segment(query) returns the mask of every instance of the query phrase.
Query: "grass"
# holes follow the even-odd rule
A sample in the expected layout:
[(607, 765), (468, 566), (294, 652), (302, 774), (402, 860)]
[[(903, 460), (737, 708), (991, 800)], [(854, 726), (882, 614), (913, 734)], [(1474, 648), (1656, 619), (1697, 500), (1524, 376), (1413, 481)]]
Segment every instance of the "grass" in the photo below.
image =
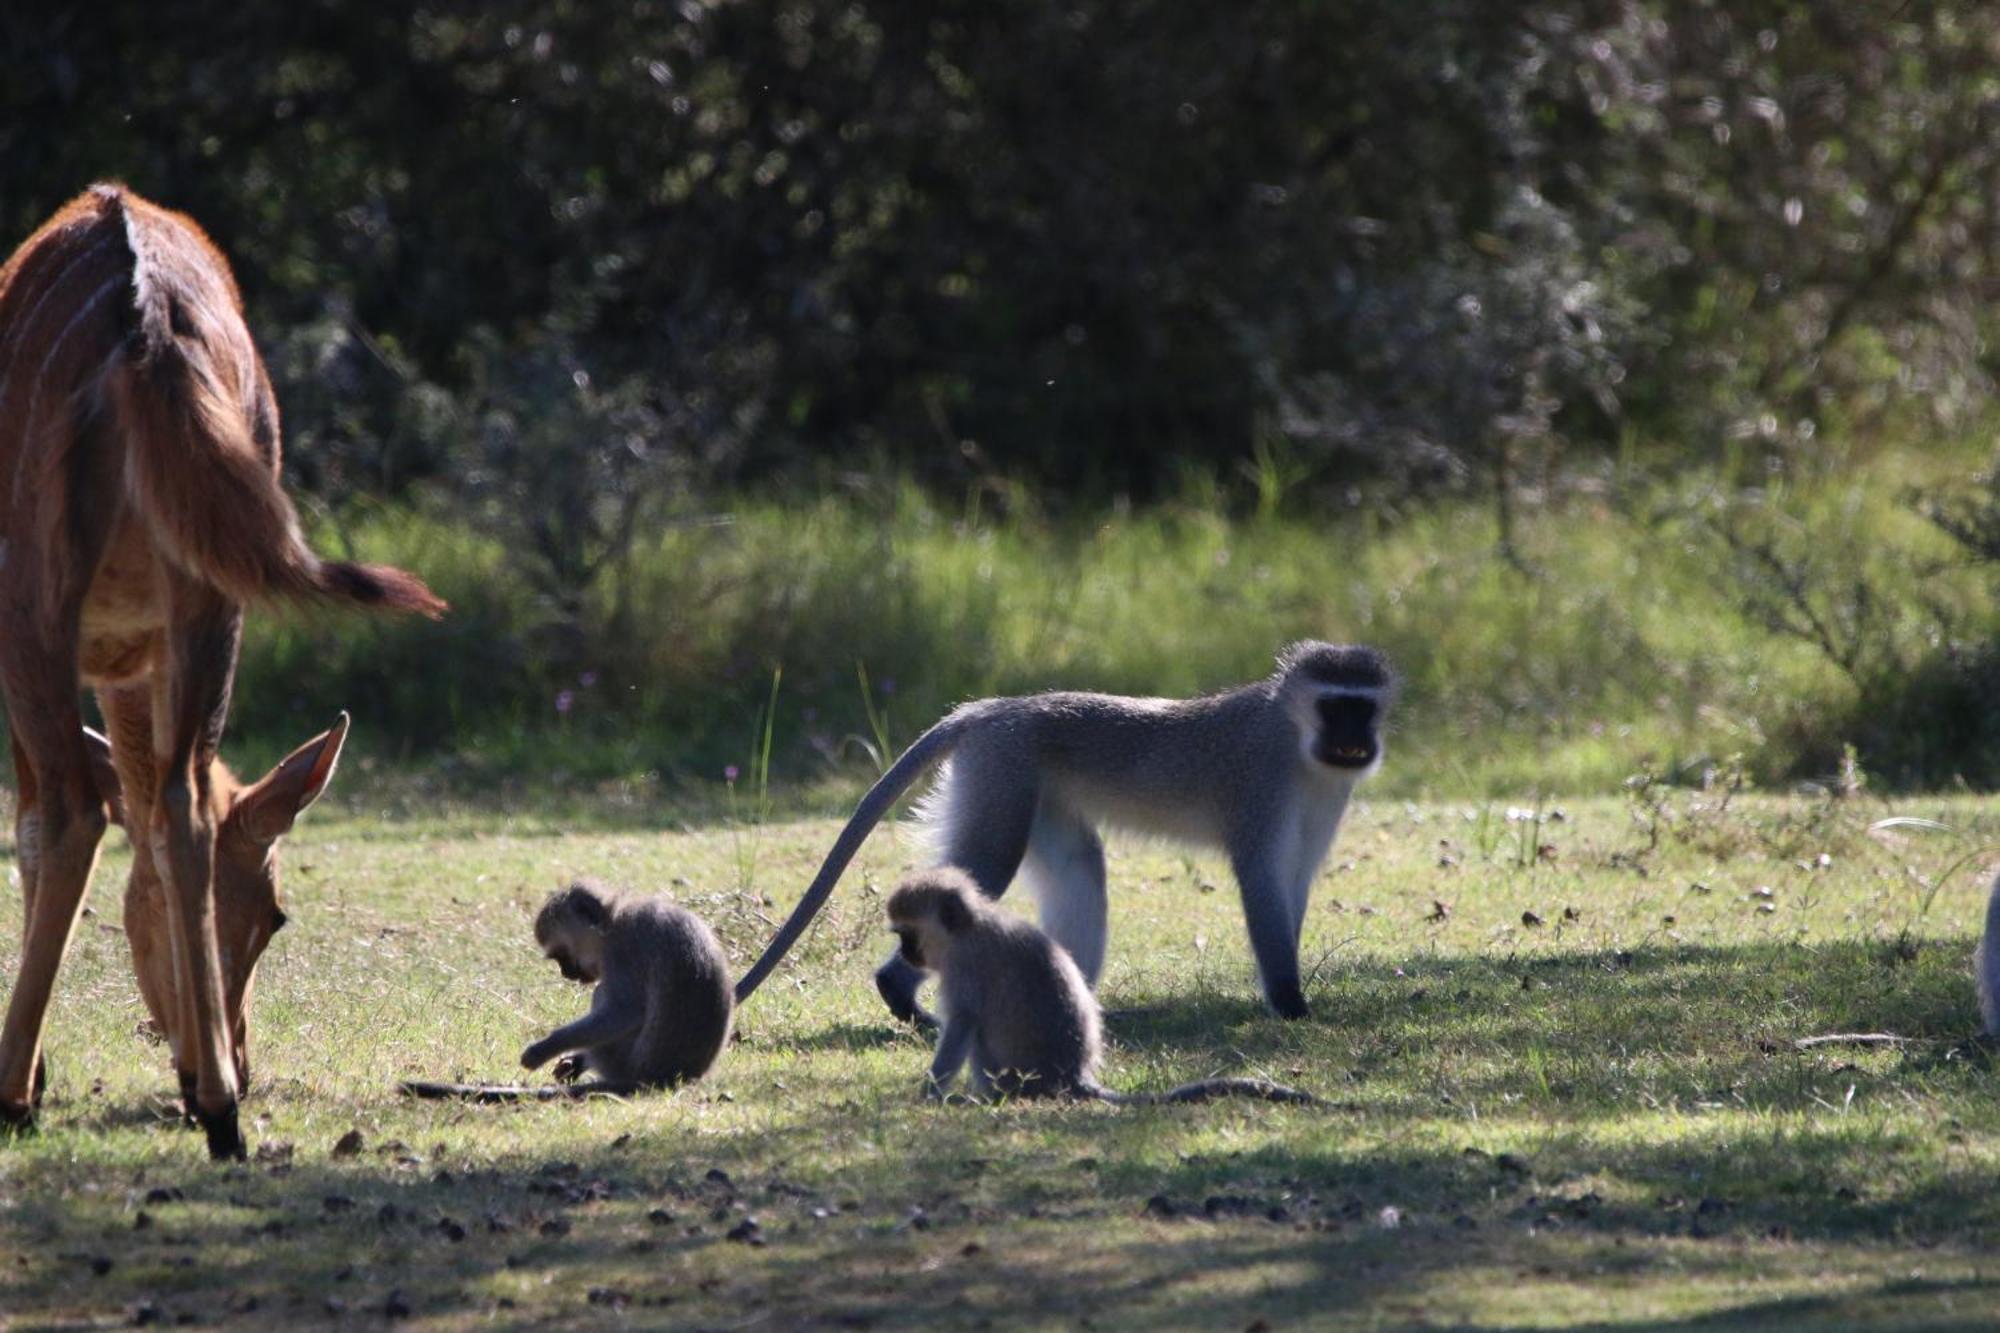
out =
[[(1263, 675), (1280, 645), (1300, 636), (1376, 642), (1402, 663), (1407, 688), (1388, 791), (1416, 798), (1605, 792), (1639, 766), (1666, 772), (1741, 755), (1763, 781), (1827, 775), (1854, 741), (1871, 772), (1902, 787), (2000, 783), (2000, 736), (1984, 706), (2000, 670), (1969, 671), (2000, 633), (1990, 581), (1912, 510), (1909, 495), (1959, 482), (1988, 458), (1984, 440), (1866, 451), (1825, 445), (1809, 475), (1736, 478), (1708, 469), (1662, 479), (1634, 468), (1580, 475), (1522, 503), (1514, 563), (1501, 559), (1489, 502), (1447, 499), (1401, 511), (1299, 496), (1249, 509), (1196, 478), (1177, 503), (1063, 517), (949, 504), (889, 479), (817, 496), (743, 494), (712, 499), (718, 520), (649, 531), (564, 612), (533, 588), (525, 554), (473, 525), (405, 511), (353, 515), (317, 535), (321, 548), (417, 568), (455, 604), (441, 625), (259, 614), (251, 624), (232, 724), (233, 752), (267, 763), (350, 709), (357, 750), (399, 765), (430, 759), (445, 786), (486, 795), (521, 785), (545, 797), (581, 784), (616, 783), (713, 800), (729, 764), (749, 773), (769, 720), (771, 771), (787, 791), (851, 773), (867, 750), (902, 744), (963, 698), (1063, 687), (1178, 695)], [(1788, 579), (1857, 671), (1772, 620), (1798, 616)], [(783, 670), (777, 711), (765, 712), (769, 683)]]
[[(1227, 869), (1154, 845), (1114, 844), (1109, 1083), (1152, 1090), (1216, 1072), (1262, 1073), (1319, 1090), (1330, 1107), (929, 1107), (917, 1098), (925, 1045), (886, 1021), (867, 979), (884, 946), (880, 896), (916, 851), (907, 832), (877, 834), (815, 930), (740, 1018), (739, 1037), (711, 1078), (678, 1094), (559, 1107), (477, 1108), (403, 1102), (392, 1091), (400, 1076), (510, 1078), (520, 1046), (582, 1007), (530, 946), (531, 908), (557, 879), (581, 870), (672, 893), (712, 920), (741, 967), (833, 836), (826, 820), (765, 825), (749, 893), (727, 818), (676, 823), (654, 807), (545, 815), (476, 807), (384, 819), (352, 774), (288, 847), (289, 927), (266, 956), (254, 1015), (253, 1163), (216, 1168), (171, 1117), (167, 1057), (134, 1035), (142, 1014), (115, 917), (122, 848), (108, 854), (50, 1015), (51, 1096), (40, 1135), (0, 1147), (0, 1321), (19, 1329), (152, 1319), (235, 1325), (404, 1318), (419, 1326), (1327, 1328), (1989, 1328), (2000, 1315), (2000, 1072), (1978, 1044), (1966, 962), (1983, 907), (1984, 846), (2000, 837), (2000, 813), (1979, 800), (1771, 797), (1657, 788), (1643, 800), (1407, 802), (1379, 793), (1356, 809), (1316, 889), (1305, 942), (1313, 1017), (1285, 1025), (1258, 1008)], [(1793, 1048), (1795, 1037), (1883, 1029), (1914, 1039), (1906, 1048)], [(1869, 827), (1890, 813), (1937, 819), (1953, 831)]]

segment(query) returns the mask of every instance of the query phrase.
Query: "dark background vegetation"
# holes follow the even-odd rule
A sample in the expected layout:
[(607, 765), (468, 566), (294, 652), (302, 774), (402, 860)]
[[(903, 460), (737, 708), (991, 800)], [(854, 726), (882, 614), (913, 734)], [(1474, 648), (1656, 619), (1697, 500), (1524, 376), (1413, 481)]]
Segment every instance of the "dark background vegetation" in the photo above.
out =
[[(664, 603), (644, 596), (647, 567), (705, 557), (701, 537), (751, 496), (804, 506), (843, 496), (849, 525), (1022, 524), (1085, 541), (1104, 516), (1200, 502), (1226, 522), (1286, 521), (1324, 532), (1332, 558), (1446, 505), (1487, 516), (1468, 536), (1527, 586), (1547, 577), (1522, 529), (1588, 491), (1640, 533), (1692, 550), (1747, 617), (1825, 657), (1846, 689), (1813, 736), (1761, 739), (1772, 774), (1822, 769), (1847, 741), (1898, 782), (2000, 779), (1989, 685), (2000, 680), (1985, 622), (1943, 605), (1913, 625), (1909, 590), (1826, 554), (1842, 537), (1784, 522), (1772, 497), (1877, 449), (1947, 439), (1967, 465), (1887, 502), (1919, 517), (1960, 567), (2000, 555), (2000, 508), (1981, 482), (2000, 203), (2000, 13), (1982, 4), (1250, 0), (1222, 6), (1111, 0), (1054, 7), (557, 0), (416, 6), (105, 3), (0, 12), (0, 223), (16, 238), (92, 178), (115, 177), (200, 219), (232, 257), (288, 418), (288, 475), (334, 546), (388, 529), (463, 608), (444, 630), (302, 630), (253, 642), (237, 719), (252, 738), (357, 698), (390, 751), (520, 763), (512, 735), (553, 733), (574, 753), (577, 690), (652, 698), (600, 710), (598, 775), (712, 770), (754, 738), (776, 666), (849, 731), (870, 734), (851, 661), (799, 675), (799, 652), (820, 642), (927, 686), (897, 739), (958, 690), (1024, 683), (968, 668), (901, 602), (889, 627), (869, 575), (773, 588), (733, 642), (690, 647), (729, 589), (777, 577), (761, 567)], [(785, 730), (780, 769), (829, 749)], [(1263, 642), (1218, 656), (1216, 670), (1269, 658)], [(1697, 473), (1715, 484), (1698, 503), (1670, 488)], [(870, 613), (810, 626), (842, 598)], [(449, 532), (490, 547), (444, 552)]]

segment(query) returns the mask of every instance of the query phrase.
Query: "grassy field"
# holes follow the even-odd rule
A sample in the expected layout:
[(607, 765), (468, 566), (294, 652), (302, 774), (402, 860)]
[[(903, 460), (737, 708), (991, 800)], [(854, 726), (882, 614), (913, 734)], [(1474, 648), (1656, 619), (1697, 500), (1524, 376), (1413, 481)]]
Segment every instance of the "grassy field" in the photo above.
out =
[(320, 524), (320, 548), (419, 569), (454, 605), (442, 623), (264, 613), (252, 617), (231, 724), (231, 755), (270, 761), (350, 709), (356, 750), (403, 769), (423, 764), (448, 788), (485, 794), (522, 784), (547, 797), (583, 783), (629, 783), (683, 799), (749, 763), (780, 671), (772, 731), (774, 770), (788, 786), (851, 779), (865, 745), (903, 744), (957, 701), (1059, 687), (1180, 695), (1262, 676), (1282, 643), (1308, 637), (1374, 643), (1400, 663), (1406, 687), (1384, 791), (1413, 798), (1609, 792), (1637, 768), (1670, 771), (1740, 754), (1764, 782), (1825, 777), (1851, 742), (1877, 780), (1903, 789), (2000, 785), (2000, 727), (1987, 703), (2000, 683), (2000, 619), (1991, 570), (1977, 564), (1920, 515), (1917, 497), (1961, 488), (1992, 456), (1988, 435), (1871, 449), (1828, 443), (1791, 475), (1689, 467), (1664, 478), (1639, 465), (1566, 476), (1521, 506), (1507, 560), (1490, 501), (1444, 496), (1413, 506), (1313, 496), (1252, 512), (1212, 479), (1190, 478), (1185, 497), (1152, 506), (1044, 514), (1027, 499), (1005, 509), (975, 493), (959, 504), (885, 477), (809, 494), (715, 495), (681, 521), (652, 525), (565, 607), (524, 551), (495, 531), (423, 511), (356, 512)]
[[(571, 822), (468, 808), (442, 818), (382, 818), (353, 781), (299, 830), (287, 866), (292, 923), (268, 953), (255, 1006), (250, 1165), (214, 1167), (172, 1115), (165, 1051), (146, 1043), (116, 915), (123, 846), (108, 853), (50, 1019), (51, 1093), (41, 1134), (0, 1148), (0, 1325), (22, 1329), (136, 1322), (741, 1327), (1458, 1328), (1989, 1328), (2000, 1315), (2000, 1073), (1978, 1045), (1967, 968), (2000, 812), (1973, 799), (1760, 798), (1676, 790), (1539, 808), (1377, 799), (1358, 807), (1317, 888), (1305, 939), (1313, 1017), (1287, 1026), (1257, 1006), (1232, 885), (1220, 864), (1153, 846), (1114, 846), (1109, 1083), (1155, 1089), (1218, 1072), (1262, 1073), (1318, 1090), (1328, 1107), (924, 1106), (917, 1097), (925, 1044), (886, 1021), (867, 979), (884, 946), (880, 896), (919, 848), (907, 829), (877, 835), (805, 946), (741, 1015), (738, 1038), (711, 1079), (675, 1095), (557, 1107), (489, 1108), (403, 1103), (392, 1090), (400, 1076), (510, 1078), (521, 1044), (582, 1008), (582, 993), (537, 959), (527, 931), (532, 907), (559, 878), (581, 870), (671, 892), (714, 922), (741, 966), (832, 836), (829, 822), (682, 827), (660, 809)], [(1796, 1038), (1861, 1029), (1911, 1038), (1903, 1048), (1793, 1047)], [(1869, 827), (1892, 813), (1936, 818), (1951, 830)]]

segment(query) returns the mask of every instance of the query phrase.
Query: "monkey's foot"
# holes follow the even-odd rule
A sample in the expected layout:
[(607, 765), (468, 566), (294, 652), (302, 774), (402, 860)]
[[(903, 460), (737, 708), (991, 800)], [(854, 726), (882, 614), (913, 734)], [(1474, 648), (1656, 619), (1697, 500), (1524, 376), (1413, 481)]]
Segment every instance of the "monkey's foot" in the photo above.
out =
[(551, 1076), (557, 1083), (566, 1084), (576, 1083), (588, 1072), (587, 1062), (581, 1053), (573, 1053), (560, 1058), (551, 1070)]
[(1295, 985), (1273, 991), (1267, 998), (1270, 1008), (1281, 1018), (1288, 1020), (1298, 1020), (1307, 1017), (1309, 1012), (1301, 990)]
[(902, 971), (886, 966), (876, 973), (875, 979), (878, 992), (896, 1020), (912, 1024), (922, 1031), (935, 1031), (939, 1025), (939, 1020), (916, 1000), (916, 983), (906, 978)]
[(233, 1102), (222, 1111), (211, 1113), (196, 1111), (196, 1118), (205, 1132), (211, 1161), (241, 1161), (247, 1157), (246, 1145), (239, 1127), (237, 1104)]
[(925, 1031), (936, 1030), (939, 1021), (918, 1002), (917, 996), (925, 974), (907, 963), (898, 956), (892, 956), (876, 970), (875, 979), (878, 992), (894, 1017), (900, 1021), (910, 1023)]

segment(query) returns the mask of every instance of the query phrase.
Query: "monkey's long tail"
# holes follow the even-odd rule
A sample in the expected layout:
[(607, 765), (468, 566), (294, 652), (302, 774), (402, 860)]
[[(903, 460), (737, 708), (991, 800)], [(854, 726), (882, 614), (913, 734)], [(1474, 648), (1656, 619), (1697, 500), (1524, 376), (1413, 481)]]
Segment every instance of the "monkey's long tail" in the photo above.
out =
[(457, 1099), (489, 1104), (522, 1101), (551, 1101), (583, 1099), (594, 1095), (627, 1096), (639, 1090), (634, 1084), (593, 1081), (562, 1085), (518, 1085), (470, 1084), (406, 1079), (399, 1085), (402, 1094), (422, 1099)]
[(973, 707), (957, 709), (918, 738), (877, 781), (861, 799), (804, 895), (762, 954), (735, 986), (735, 1002), (739, 1006), (758, 988), (806, 929), (871, 831), (915, 781), (953, 750), (969, 727), (982, 715)]
[(1996, 879), (1989, 898), (1984, 934), (1975, 952), (1975, 968), (1978, 998), (1984, 1034), (2000, 1037), (2000, 879)]
[(1101, 1099), (1120, 1105), (1153, 1105), (1203, 1102), (1221, 1097), (1244, 1097), (1273, 1102), (1297, 1104), (1319, 1104), (1319, 1099), (1312, 1094), (1267, 1080), (1243, 1078), (1217, 1078), (1190, 1083), (1164, 1093), (1152, 1094), (1124, 1094), (1093, 1087), (1092, 1092)]

